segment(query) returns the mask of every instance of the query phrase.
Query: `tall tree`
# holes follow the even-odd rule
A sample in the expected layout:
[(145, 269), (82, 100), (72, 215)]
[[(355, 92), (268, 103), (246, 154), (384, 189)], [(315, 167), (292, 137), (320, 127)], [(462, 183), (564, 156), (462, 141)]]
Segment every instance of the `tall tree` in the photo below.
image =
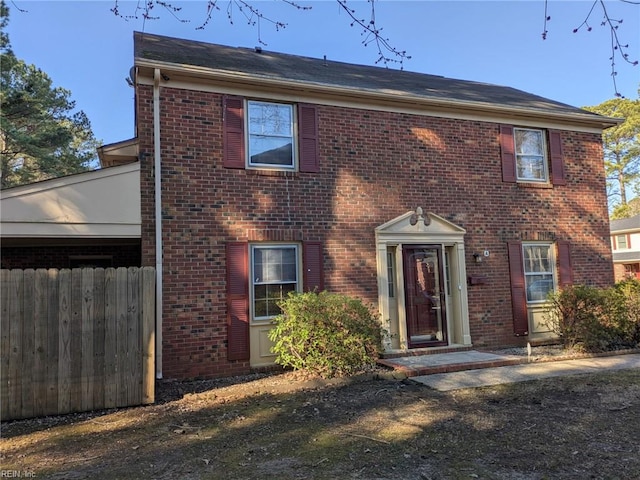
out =
[(34, 65), (29, 65), (16, 57), (12, 50), (6, 30), (10, 11), (3, 0), (0, 4), (0, 62), (2, 66), (0, 73), (0, 188), (5, 188), (84, 171), (91, 168), (99, 142), (95, 139), (87, 116), (81, 111), (74, 112), (75, 104), (69, 91), (60, 87), (54, 87), (48, 75)]
[(640, 89), (639, 98), (634, 100), (625, 98), (617, 98), (606, 101), (596, 106), (584, 108), (595, 113), (611, 117), (624, 118), (624, 122), (603, 132), (603, 142), (605, 162), (605, 169), (609, 185), (610, 198), (614, 207), (619, 205), (624, 206), (628, 204), (628, 189), (640, 179)]

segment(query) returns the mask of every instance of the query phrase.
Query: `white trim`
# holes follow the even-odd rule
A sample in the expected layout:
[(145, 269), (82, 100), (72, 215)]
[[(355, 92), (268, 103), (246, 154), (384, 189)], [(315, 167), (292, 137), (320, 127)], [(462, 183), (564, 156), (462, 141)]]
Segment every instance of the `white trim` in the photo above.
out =
[(251, 277), (249, 281), (250, 322), (253, 325), (262, 325), (270, 323), (275, 315), (256, 319), (255, 312), (255, 307), (254, 288), (255, 284), (254, 259), (254, 253), (256, 249), (266, 249), (270, 248), (285, 249), (291, 248), (295, 249), (296, 267), (295, 291), (300, 292), (302, 291), (303, 274), (302, 269), (302, 250), (300, 244), (294, 242), (290, 243), (286, 242), (251, 242), (249, 245), (249, 269)]
[[(396, 299), (398, 311), (397, 319), (398, 323), (397, 327), (400, 350), (408, 350), (404, 280), (404, 268), (402, 259), (403, 249), (415, 245), (440, 245), (442, 249), (442, 257), (439, 261), (444, 261), (445, 248), (454, 248), (450, 266), (451, 286), (450, 298), (446, 299), (453, 307), (447, 315), (447, 329), (450, 334), (447, 340), (449, 345), (471, 345), (466, 278), (464, 236), (466, 230), (430, 212), (418, 215), (418, 221), (412, 225), (411, 220), (418, 212), (409, 211), (380, 226), (375, 229), (378, 282), (378, 304), (383, 323), (392, 317), (388, 300), (387, 247), (396, 247)], [(428, 220), (426, 225), (424, 219)]]
[[(297, 130), (296, 125), (296, 110), (293, 103), (275, 102), (261, 99), (249, 98), (244, 100), (245, 106), (245, 129), (246, 133), (245, 138), (245, 149), (246, 153), (245, 166), (248, 169), (257, 169), (262, 170), (266, 169), (288, 171), (295, 171), (298, 165), (298, 161), (296, 135)], [(259, 104), (273, 105), (289, 107), (291, 120), (290, 124), (291, 152), (291, 165), (251, 163), (251, 134), (250, 130), (251, 124), (250, 107), (250, 103)], [(284, 137), (275, 137), (278, 138), (286, 138)]]
[[(550, 156), (547, 150), (547, 141), (546, 137), (548, 133), (545, 129), (541, 129), (523, 128), (518, 126), (513, 128), (513, 136), (515, 161), (516, 181), (520, 183), (550, 184), (549, 158)], [(541, 147), (542, 155), (518, 154), (518, 143), (516, 137), (516, 131), (539, 132), (542, 144)], [(522, 177), (518, 176), (519, 165), (518, 161), (520, 157), (525, 157), (530, 156), (542, 157), (541, 159), (543, 170), (543, 178), (541, 179)]]
[(138, 162), (134, 162), (128, 164), (79, 173), (15, 187), (13, 187), (0, 191), (0, 199), (2, 200), (24, 195), (42, 192), (62, 187), (84, 183), (106, 178), (140, 171), (140, 166)]

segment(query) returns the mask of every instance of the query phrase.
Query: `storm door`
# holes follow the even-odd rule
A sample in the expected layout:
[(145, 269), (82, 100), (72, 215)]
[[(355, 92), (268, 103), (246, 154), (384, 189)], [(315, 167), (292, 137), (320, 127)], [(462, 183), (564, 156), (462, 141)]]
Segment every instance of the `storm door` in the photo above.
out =
[(447, 331), (445, 307), (446, 303), (442, 262), (442, 249), (440, 245), (410, 246), (404, 245), (403, 250), (403, 262), (404, 270), (406, 318), (407, 326), (408, 344), (409, 348), (447, 345)]

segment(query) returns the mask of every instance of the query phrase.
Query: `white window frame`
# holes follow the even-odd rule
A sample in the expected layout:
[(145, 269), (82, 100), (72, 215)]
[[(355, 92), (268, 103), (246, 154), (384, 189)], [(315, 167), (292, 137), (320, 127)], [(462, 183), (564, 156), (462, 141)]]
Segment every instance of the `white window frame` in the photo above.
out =
[[(624, 250), (625, 249), (629, 249), (628, 243), (628, 239), (626, 234), (616, 235), (616, 249)], [(620, 242), (620, 239), (623, 239), (623, 242)], [(622, 246), (621, 243), (625, 243)]]
[[(544, 298), (534, 299), (530, 299), (530, 288), (535, 281), (546, 281), (546, 279), (534, 280), (530, 279), (534, 277), (547, 276), (551, 276), (552, 289), (548, 291), (557, 291), (557, 275), (556, 260), (555, 243), (551, 242), (523, 242), (522, 245), (523, 267), (523, 271), (525, 279), (525, 287), (526, 299), (528, 304), (536, 304), (545, 303), (547, 300), (545, 294)], [(528, 271), (528, 258), (525, 252), (528, 247), (548, 247), (548, 263), (551, 270), (539, 271)]]
[(283, 284), (289, 284), (293, 282), (256, 282), (255, 263), (255, 251), (262, 249), (288, 249), (293, 248), (295, 252), (296, 266), (296, 270), (295, 291), (302, 292), (302, 262), (300, 245), (295, 243), (256, 243), (250, 245), (250, 286), (249, 290), (251, 319), (252, 323), (268, 323), (278, 314), (258, 317), (257, 318), (255, 310), (256, 299), (255, 296), (255, 286), (258, 284), (268, 285)]
[[(246, 167), (250, 169), (269, 169), (290, 171), (296, 169), (298, 164), (297, 145), (297, 118), (295, 105), (289, 103), (247, 99), (245, 102), (246, 120), (245, 118), (246, 137)], [(257, 104), (268, 105), (274, 105), (290, 108), (291, 122), (290, 130), (291, 136), (292, 156), (290, 165), (282, 165), (266, 163), (255, 163), (251, 161), (251, 140), (252, 136), (251, 131), (251, 105), (259, 105)], [(279, 138), (289, 138), (283, 136)]]
[[(546, 131), (542, 129), (528, 128), (514, 127), (513, 134), (514, 140), (515, 166), (516, 178), (518, 182), (549, 183), (549, 173)], [(542, 155), (540, 155), (543, 169), (543, 178), (523, 177), (519, 176), (520, 157), (531, 157), (537, 155), (519, 153), (517, 138), (517, 131), (524, 131), (539, 132), (542, 143), (541, 148)]]

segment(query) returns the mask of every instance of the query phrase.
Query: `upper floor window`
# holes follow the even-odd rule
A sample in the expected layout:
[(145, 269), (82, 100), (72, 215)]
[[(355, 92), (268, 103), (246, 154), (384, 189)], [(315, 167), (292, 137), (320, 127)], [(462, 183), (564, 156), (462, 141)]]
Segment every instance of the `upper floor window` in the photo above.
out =
[(514, 128), (514, 134), (517, 180), (521, 181), (544, 182), (548, 181), (546, 150), (543, 131), (530, 129)]
[(253, 166), (272, 166), (294, 168), (295, 164), (294, 151), (294, 117), (292, 105), (254, 101), (248, 101), (248, 140), (249, 154), (248, 165)]
[(290, 104), (255, 100), (234, 96), (223, 96), (223, 164), (224, 168), (262, 170), (260, 169), (281, 170), (289, 172), (318, 173), (320, 169), (320, 158), (318, 124), (318, 109), (315, 105), (303, 104)]
[(617, 235), (616, 238), (616, 243), (617, 249), (626, 249), (628, 248), (627, 235)]
[(553, 255), (552, 244), (546, 243), (540, 243), (526, 244), (522, 244), (523, 254), (523, 263), (525, 279), (526, 295), (527, 302), (538, 302), (545, 301), (549, 292), (554, 291), (554, 267), (555, 261)]
[(500, 125), (499, 138), (501, 154), (503, 182), (530, 184), (558, 185), (567, 185), (565, 174), (565, 162), (563, 152), (563, 142), (561, 132), (556, 130), (548, 130), (517, 127), (509, 125)]

